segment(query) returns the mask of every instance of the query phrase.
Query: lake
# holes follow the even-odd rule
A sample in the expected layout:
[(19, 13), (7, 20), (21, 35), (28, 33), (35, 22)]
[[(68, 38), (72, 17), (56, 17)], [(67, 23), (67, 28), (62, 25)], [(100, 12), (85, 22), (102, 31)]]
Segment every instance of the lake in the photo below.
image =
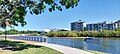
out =
[[(104, 52), (112, 54), (120, 54), (120, 38), (97, 38), (95, 39), (99, 39), (103, 41), (98, 41), (92, 40), (94, 41), (90, 40), (92, 41), (85, 41), (81, 38), (47, 38), (47, 42), (49, 43), (62, 45), (71, 47), (85, 50), (92, 50), (97, 51)], [(38, 42), (45, 41), (39, 36), (9, 36), (8, 38), (20, 39), (25, 40), (36, 41), (40, 41)]]
[(97, 51), (104, 52), (112, 54), (120, 54), (120, 38), (98, 38), (96, 39), (101, 39), (102, 41), (95, 42), (93, 41), (89, 42), (91, 41), (87, 42), (82, 40), (84, 39), (76, 38), (48, 38), (48, 43), (57, 44), (67, 46), (76, 48), (86, 50), (92, 50)]

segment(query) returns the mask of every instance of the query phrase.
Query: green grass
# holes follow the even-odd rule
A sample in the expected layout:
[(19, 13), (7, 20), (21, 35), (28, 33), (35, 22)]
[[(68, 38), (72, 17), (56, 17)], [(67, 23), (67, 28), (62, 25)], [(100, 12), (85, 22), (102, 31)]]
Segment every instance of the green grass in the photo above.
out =
[[(57, 51), (50, 48), (49, 48), (42, 46), (34, 45), (28, 44), (21, 42), (8, 41), (0, 40), (0, 48), (4, 48), (8, 50), (12, 50), (9, 52), (0, 52), (0, 54), (62, 54), (62, 53)], [(14, 48), (9, 48), (9, 47), (13, 47)], [(7, 47), (8, 47), (8, 48), (7, 49)]]
[(42, 48), (31, 48), (20, 51), (5, 52), (1, 53), (0, 54), (63, 54), (59, 52), (49, 48), (45, 47), (40, 47)]

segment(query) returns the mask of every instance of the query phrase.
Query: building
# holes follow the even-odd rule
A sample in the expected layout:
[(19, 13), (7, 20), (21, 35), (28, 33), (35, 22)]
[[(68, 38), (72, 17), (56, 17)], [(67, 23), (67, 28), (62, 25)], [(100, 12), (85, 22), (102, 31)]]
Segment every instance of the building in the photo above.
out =
[(86, 29), (86, 23), (83, 21), (80, 20), (72, 23), (71, 24), (71, 30), (76, 31), (82, 31)]
[(92, 24), (94, 23), (90, 24), (87, 24), (86, 26), (86, 30), (90, 31), (93, 30), (100, 30), (98, 28), (98, 24)]
[(86, 27), (88, 31), (94, 31), (107, 30), (114, 30), (115, 28), (115, 26), (113, 22), (109, 22), (111, 23), (104, 21), (102, 22), (89, 24), (88, 23)]
[(42, 31), (40, 32), (46, 32), (46, 33), (58, 31), (69, 31), (69, 29), (67, 28), (62, 28), (56, 29), (57, 28), (53, 29), (45, 29)]
[(117, 28), (120, 28), (120, 20), (119, 20), (115, 22), (106, 22), (106, 21), (95, 23), (91, 23), (87, 24), (83, 21), (79, 20), (79, 21), (71, 23), (71, 30), (78, 31), (88, 30), (89, 31), (94, 31), (107, 30), (113, 30)]
[(113, 24), (115, 24), (115, 28), (120, 28), (120, 20), (117, 21)]
[(56, 29), (52, 29), (50, 30), (54, 32), (55, 31), (69, 31), (69, 29), (67, 28), (60, 28), (58, 29), (54, 28)]
[(115, 25), (114, 22), (109, 22), (111, 23), (107, 23), (107, 30), (114, 30), (115, 29)]

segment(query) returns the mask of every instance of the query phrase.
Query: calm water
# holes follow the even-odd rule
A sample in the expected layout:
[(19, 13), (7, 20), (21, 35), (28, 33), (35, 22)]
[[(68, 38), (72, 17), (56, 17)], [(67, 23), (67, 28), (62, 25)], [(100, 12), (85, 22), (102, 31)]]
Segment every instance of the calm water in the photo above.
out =
[[(84, 39), (76, 38), (48, 38), (47, 41), (49, 43), (62, 45), (76, 48), (86, 50), (92, 50), (97, 51), (104, 52), (112, 54), (120, 54), (120, 38), (96, 38), (99, 39), (103, 40), (101, 41), (92, 41), (86, 42), (82, 40)], [(36, 41), (41, 41), (39, 42), (44, 41), (40, 38), (42, 37), (34, 36), (11, 36), (7, 38), (12, 38), (25, 40)]]
[[(103, 38), (101, 39), (102, 41), (98, 42), (91, 41), (91, 42), (85, 42), (85, 41), (83, 41), (83, 39), (78, 38), (76, 39), (76, 38), (73, 39), (73, 38), (48, 38), (48, 43), (53, 43), (53, 44), (60, 44), (60, 45), (69, 46), (70, 47), (78, 48), (78, 49), (84, 49), (84, 50), (95, 50), (95, 51), (106, 52), (111, 54), (120, 54), (120, 38)], [(100, 38), (99, 39), (100, 39)]]

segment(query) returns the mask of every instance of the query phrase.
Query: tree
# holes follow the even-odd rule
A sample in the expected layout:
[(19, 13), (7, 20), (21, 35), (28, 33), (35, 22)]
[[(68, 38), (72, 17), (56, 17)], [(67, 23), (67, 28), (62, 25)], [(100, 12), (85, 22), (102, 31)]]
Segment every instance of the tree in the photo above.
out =
[(115, 29), (115, 31), (120, 31), (120, 28), (116, 28), (118, 29)]
[(11, 29), (6, 32), (11, 35), (12, 34), (19, 34), (19, 31), (15, 29)]
[(57, 9), (58, 10), (62, 11), (62, 9), (63, 5), (66, 9), (73, 8), (78, 5), (79, 0), (0, 0), (0, 24), (2, 28), (6, 28), (5, 20), (8, 19), (10, 20), (9, 23), (10, 24), (14, 26), (18, 26), (18, 23), (20, 23), (22, 27), (23, 26), (27, 24), (25, 20), (24, 19), (24, 18), (27, 13), (28, 12), (32, 14), (36, 14), (37, 15), (43, 13), (45, 13), (43, 12), (47, 9), (51, 12)]
[(7, 24), (6, 24), (6, 19), (9, 19), (9, 21), (7, 21), (7, 23), (8, 23), (12, 26), (18, 26), (18, 24), (21, 24), (22, 27), (27, 24), (25, 20), (24, 21), (25, 16), (27, 13), (28, 12), (31, 14), (36, 14), (37, 15), (43, 13), (45, 13), (43, 12), (47, 9), (51, 12), (57, 10), (55, 9), (62, 11), (62, 9), (63, 5), (66, 9), (73, 8), (79, 4), (77, 3), (81, 0), (0, 0), (0, 27), (1, 27), (5, 29), (6, 29)]
[(3, 35), (4, 34), (3, 31), (0, 31), (0, 35)]

